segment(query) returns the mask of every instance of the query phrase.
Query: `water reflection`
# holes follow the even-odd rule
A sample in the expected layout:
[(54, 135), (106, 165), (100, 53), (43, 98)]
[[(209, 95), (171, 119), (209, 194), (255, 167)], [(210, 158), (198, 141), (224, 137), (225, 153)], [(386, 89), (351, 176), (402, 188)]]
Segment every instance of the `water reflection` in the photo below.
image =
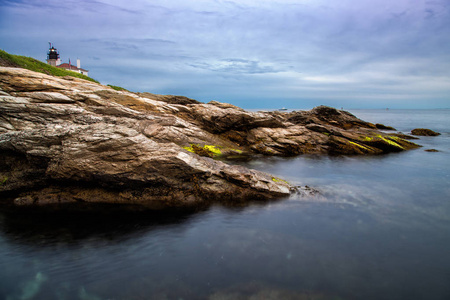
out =
[[(9, 245), (1, 248), (2, 269), (1, 292), (13, 299), (19, 299), (25, 295), (33, 295), (30, 299), (249, 299), (271, 299), (348, 299), (405, 299), (426, 299), (431, 295), (449, 295), (450, 289), (444, 284), (450, 277), (446, 271), (450, 267), (447, 250), (450, 245), (447, 232), (433, 232), (433, 227), (424, 227), (421, 221), (408, 222), (407, 226), (383, 222), (369, 210), (361, 206), (339, 202), (316, 203), (288, 200), (265, 205), (231, 209), (217, 206), (202, 212), (166, 219), (153, 219), (148, 216), (130, 216), (126, 219), (110, 216), (98, 219), (79, 216), (52, 219), (46, 216), (3, 215), (2, 241)], [(18, 220), (24, 218), (27, 226), (17, 227)], [(46, 225), (33, 226), (45, 219)], [(22, 284), (13, 284), (18, 279)]]

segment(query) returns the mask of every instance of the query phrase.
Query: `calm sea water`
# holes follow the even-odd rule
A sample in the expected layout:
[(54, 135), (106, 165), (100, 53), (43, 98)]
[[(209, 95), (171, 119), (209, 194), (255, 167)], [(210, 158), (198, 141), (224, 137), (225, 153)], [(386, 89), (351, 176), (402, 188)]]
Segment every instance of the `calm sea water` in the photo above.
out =
[[(214, 206), (203, 211), (180, 215), (59, 215), (0, 212), (0, 299), (220, 299), (450, 299), (450, 110), (354, 110), (353, 114), (365, 120), (392, 126), (403, 132), (419, 127), (429, 128), (443, 133), (437, 137), (424, 137), (417, 141), (423, 148), (402, 153), (371, 157), (336, 157), (302, 156), (289, 159), (269, 158), (242, 164), (283, 177), (292, 183), (314, 187), (321, 192), (320, 196), (301, 199), (288, 199), (239, 207)], [(433, 153), (423, 151), (431, 148), (439, 150)]]

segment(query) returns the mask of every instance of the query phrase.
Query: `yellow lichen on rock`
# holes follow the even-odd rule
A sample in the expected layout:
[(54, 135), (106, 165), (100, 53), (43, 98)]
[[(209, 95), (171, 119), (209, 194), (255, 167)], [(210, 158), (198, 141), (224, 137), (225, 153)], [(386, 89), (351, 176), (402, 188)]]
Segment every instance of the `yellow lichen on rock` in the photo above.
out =
[(238, 154), (243, 154), (243, 151), (238, 149), (231, 149), (229, 150)]
[(371, 151), (372, 150), (367, 147), (359, 144), (355, 142), (349, 141), (349, 143), (358, 147), (367, 151)]
[(390, 137), (384, 137), (380, 135), (376, 136), (379, 138), (390, 145), (396, 147), (400, 149), (405, 150), (404, 147), (403, 147), (396, 142), (392, 140), (393, 139), (389, 136)]
[(191, 146), (186, 146), (182, 148), (190, 152), (195, 153), (201, 156), (214, 157), (216, 157), (222, 155), (222, 151), (216, 146), (212, 145), (203, 145), (203, 146), (196, 144), (191, 144)]
[(277, 177), (272, 177), (272, 181), (276, 182), (277, 183), (281, 183), (281, 182), (285, 183), (289, 185), (289, 183), (287, 181)]
[(217, 147), (213, 145), (204, 145), (203, 148), (204, 149), (212, 153), (217, 156), (222, 154), (221, 150)]
[(186, 147), (181, 147), (184, 149), (190, 152), (195, 153), (195, 152), (192, 146), (191, 147), (185, 146)]

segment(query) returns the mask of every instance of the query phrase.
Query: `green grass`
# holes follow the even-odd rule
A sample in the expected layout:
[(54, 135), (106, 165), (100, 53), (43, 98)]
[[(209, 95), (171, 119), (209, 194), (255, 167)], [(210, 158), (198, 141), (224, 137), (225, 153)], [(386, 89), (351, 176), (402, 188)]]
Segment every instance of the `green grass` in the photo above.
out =
[(54, 67), (30, 57), (15, 55), (10, 54), (0, 49), (0, 58), (4, 60), (9, 61), (10, 63), (19, 67), (33, 71), (55, 76), (68, 76), (75, 77), (87, 80), (94, 82), (99, 83), (99, 82), (85, 75), (71, 71), (61, 69)]
[(112, 88), (117, 91), (129, 91), (126, 89), (121, 87), (108, 84), (107, 86), (111, 87)]

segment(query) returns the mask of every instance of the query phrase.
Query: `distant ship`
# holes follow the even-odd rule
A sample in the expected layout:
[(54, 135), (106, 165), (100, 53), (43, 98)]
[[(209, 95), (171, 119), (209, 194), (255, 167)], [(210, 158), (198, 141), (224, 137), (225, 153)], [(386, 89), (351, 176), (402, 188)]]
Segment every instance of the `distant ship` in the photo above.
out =
[(287, 111), (288, 109), (284, 107), (277, 110), (281, 111)]

